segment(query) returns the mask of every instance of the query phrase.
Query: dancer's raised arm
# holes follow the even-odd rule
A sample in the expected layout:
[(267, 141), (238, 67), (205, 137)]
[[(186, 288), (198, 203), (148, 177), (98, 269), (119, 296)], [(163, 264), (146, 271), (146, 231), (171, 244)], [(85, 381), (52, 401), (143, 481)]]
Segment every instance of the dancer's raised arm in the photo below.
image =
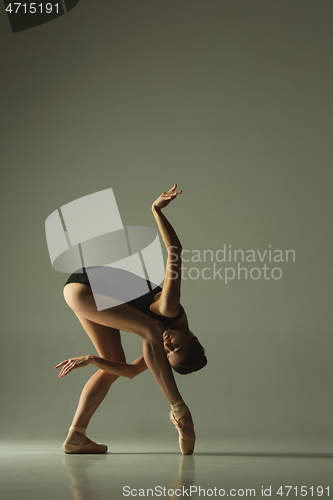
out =
[(176, 198), (178, 194), (183, 192), (180, 190), (176, 191), (177, 184), (173, 184), (175, 185), (168, 191), (163, 193), (156, 199), (152, 205), (152, 209), (161, 234), (162, 238), (167, 249), (169, 252), (169, 248), (179, 248), (181, 251), (181, 244), (179, 239), (174, 229), (170, 223), (166, 218), (161, 212), (161, 208), (162, 209), (169, 205), (170, 202)]
[(152, 310), (159, 314), (172, 317), (178, 314), (180, 307), (181, 268), (181, 255), (182, 247), (179, 239), (174, 229), (161, 210), (164, 208), (182, 192), (176, 190), (177, 185), (175, 183), (170, 190), (162, 193), (152, 205), (152, 211), (158, 226), (162, 238), (168, 253), (167, 261), (166, 265), (165, 278), (161, 296), (157, 302), (153, 304)]

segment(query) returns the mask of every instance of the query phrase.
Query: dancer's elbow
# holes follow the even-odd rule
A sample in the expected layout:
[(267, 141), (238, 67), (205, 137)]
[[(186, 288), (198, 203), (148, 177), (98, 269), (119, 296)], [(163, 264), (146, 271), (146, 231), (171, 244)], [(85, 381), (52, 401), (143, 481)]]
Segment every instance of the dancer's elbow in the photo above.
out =
[[(127, 378), (132, 379), (134, 378), (140, 374), (144, 371), (139, 365), (130, 365), (130, 369), (126, 375)], [(147, 369), (147, 368), (148, 367), (144, 368)]]
[(127, 373), (126, 377), (130, 379), (131, 379), (135, 378), (138, 374), (134, 368), (133, 370), (131, 370)]

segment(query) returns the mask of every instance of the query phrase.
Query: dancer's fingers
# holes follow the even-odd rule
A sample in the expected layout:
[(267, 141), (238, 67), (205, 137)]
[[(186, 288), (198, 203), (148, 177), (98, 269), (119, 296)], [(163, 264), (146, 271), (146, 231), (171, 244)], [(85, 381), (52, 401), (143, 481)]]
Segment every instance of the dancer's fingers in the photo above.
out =
[(169, 190), (170, 191), (164, 192), (163, 191), (162, 196), (176, 196), (176, 195), (181, 193), (182, 192), (181, 190), (175, 191), (175, 187), (176, 185), (175, 183), (174, 187)]
[(70, 361), (72, 362), (68, 362), (63, 368), (59, 375), (64, 376), (74, 369), (80, 366), (80, 365), (77, 364), (76, 361)]
[(60, 377), (64, 376), (64, 374), (66, 367), (63, 367), (58, 376), (59, 377)]
[(174, 184), (170, 190), (169, 191), (169, 192), (174, 193), (176, 189), (177, 185), (178, 184)]
[(56, 368), (60, 368), (62, 366), (66, 363), (67, 363), (67, 360), (63, 361), (54, 367), (56, 370)]
[(60, 363), (53, 368), (60, 368), (60, 367), (65, 365), (71, 361), (68, 359), (66, 360), (65, 360)]
[(71, 368), (67, 366), (68, 367), (64, 367), (60, 373), (59, 376), (61, 378), (70, 372), (68, 371), (71, 371)]
[(182, 191), (175, 191), (177, 192), (167, 193), (167, 195), (169, 198), (173, 198), (177, 197), (178, 194), (182, 193)]
[(75, 362), (71, 362), (68, 366), (67, 368), (67, 372), (73, 369), (74, 367), (75, 369), (76, 364)]
[(166, 194), (170, 195), (175, 196), (181, 193), (183, 191), (181, 190), (176, 191), (172, 190), (169, 190)]
[(61, 377), (65, 376), (74, 366), (74, 363), (66, 363), (66, 364), (62, 369), (58, 376)]

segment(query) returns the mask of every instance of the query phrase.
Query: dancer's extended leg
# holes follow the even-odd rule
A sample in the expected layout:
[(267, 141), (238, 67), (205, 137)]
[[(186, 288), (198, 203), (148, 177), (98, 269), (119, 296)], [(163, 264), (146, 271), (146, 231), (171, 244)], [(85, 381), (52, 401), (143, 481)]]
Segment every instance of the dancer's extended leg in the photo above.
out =
[[(107, 451), (107, 447), (93, 442), (85, 436), (85, 431), (91, 418), (107, 394), (111, 385), (119, 377), (99, 369), (88, 381), (84, 387), (81, 394), (78, 406), (73, 419), (71, 428), (74, 427), (81, 430), (70, 430), (64, 444), (64, 451), (68, 453), (102, 453)], [(83, 327), (92, 341), (99, 355), (106, 359), (122, 362), (126, 362), (124, 352), (122, 348), (119, 330), (97, 324), (76, 314)]]

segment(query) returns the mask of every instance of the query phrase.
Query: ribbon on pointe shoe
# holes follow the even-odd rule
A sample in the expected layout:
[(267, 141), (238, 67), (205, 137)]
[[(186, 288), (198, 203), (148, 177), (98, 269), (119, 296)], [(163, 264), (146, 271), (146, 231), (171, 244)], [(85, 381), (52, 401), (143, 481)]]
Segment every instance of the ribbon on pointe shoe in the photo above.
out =
[[(171, 410), (169, 416), (171, 423), (177, 428), (179, 435), (179, 444), (181, 452), (185, 455), (192, 454), (194, 449), (195, 440), (196, 438), (193, 427), (189, 428), (185, 426), (181, 428), (178, 421), (185, 416), (187, 412), (190, 414), (189, 410), (186, 404), (181, 400), (171, 406)], [(193, 424), (191, 418), (191, 422), (193, 426)], [(188, 433), (184, 432), (187, 431)]]
[(69, 431), (73, 431), (81, 433), (85, 435), (86, 435), (86, 430), (85, 428), (81, 428), (73, 426), (70, 426)]
[[(86, 444), (75, 444), (65, 441), (63, 444), (63, 451), (68, 454), (93, 454), (106, 453), (109, 448), (105, 445), (91, 441)], [(77, 432), (86, 436), (86, 429), (73, 426), (72, 425), (69, 429), (70, 432)]]

